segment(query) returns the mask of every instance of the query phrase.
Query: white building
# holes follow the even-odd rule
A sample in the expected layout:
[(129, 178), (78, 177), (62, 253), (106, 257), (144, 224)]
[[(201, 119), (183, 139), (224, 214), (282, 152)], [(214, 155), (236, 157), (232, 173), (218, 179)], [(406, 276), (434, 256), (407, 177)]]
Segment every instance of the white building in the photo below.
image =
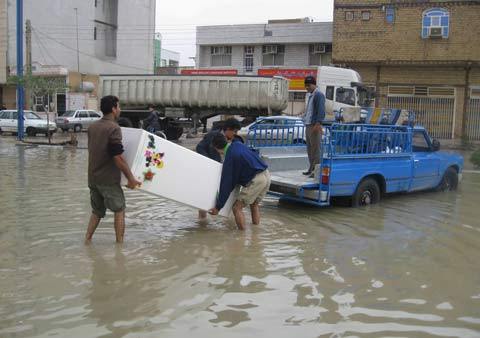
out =
[[(92, 74), (107, 73), (117, 74), (126, 73), (153, 74), (154, 58), (153, 44), (155, 27), (155, 0), (90, 0), (24, 0), (24, 20), (30, 19), (32, 27), (32, 62), (37, 62), (44, 65), (57, 65), (65, 67), (70, 71), (77, 71), (78, 66), (80, 73)], [(8, 32), (7, 62), (10, 67), (16, 65), (16, 0), (7, 0)], [(77, 64), (77, 40), (79, 53), (79, 64)], [(77, 19), (78, 21), (78, 41), (77, 38)]]
[(161, 51), (161, 61), (160, 66), (163, 67), (177, 67), (179, 66), (180, 58), (180, 53), (166, 49), (162, 48)]
[(269, 76), (280, 75), (290, 79), (290, 94), (289, 105), (285, 112), (294, 115), (302, 113), (304, 109), (305, 91), (303, 83), (304, 77), (308, 75), (316, 75), (317, 66), (330, 64), (332, 59), (332, 22), (313, 22), (307, 19), (279, 20), (271, 20), (266, 24), (231, 25), (225, 26), (198, 26), (196, 32), (196, 68), (209, 71), (213, 74), (248, 75), (254, 75)]

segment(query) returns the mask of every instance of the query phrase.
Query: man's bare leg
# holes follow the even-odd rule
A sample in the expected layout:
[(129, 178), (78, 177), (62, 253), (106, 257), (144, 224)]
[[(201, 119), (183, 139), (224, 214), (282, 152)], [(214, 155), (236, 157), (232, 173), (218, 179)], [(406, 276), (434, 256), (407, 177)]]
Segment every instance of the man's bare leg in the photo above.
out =
[(207, 216), (207, 211), (203, 210), (198, 210), (198, 216), (199, 220), (206, 220)]
[(233, 206), (233, 212), (238, 229), (243, 230), (245, 229), (245, 217), (243, 213), (244, 204), (240, 201), (236, 201)]
[(122, 211), (116, 212), (114, 214), (114, 225), (116, 237), (116, 242), (119, 243), (123, 243), (125, 228), (125, 212), (123, 209)]
[(92, 238), (93, 235), (101, 219), (100, 218), (100, 217), (93, 213), (92, 213), (90, 218), (87, 230), (85, 237), (85, 244), (89, 244), (91, 242)]
[(254, 203), (250, 205), (251, 212), (252, 222), (254, 225), (258, 225), (260, 222), (260, 212), (259, 203), (257, 202)]

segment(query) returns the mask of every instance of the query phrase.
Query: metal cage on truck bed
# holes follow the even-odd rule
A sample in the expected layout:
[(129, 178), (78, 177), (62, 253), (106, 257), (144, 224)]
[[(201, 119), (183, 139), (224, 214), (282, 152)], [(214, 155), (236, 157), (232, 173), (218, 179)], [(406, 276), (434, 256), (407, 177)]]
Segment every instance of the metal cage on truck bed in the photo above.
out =
[[(247, 141), (252, 148), (257, 148), (272, 169), (272, 181), (270, 193), (279, 196), (284, 199), (294, 200), (321, 206), (326, 206), (330, 204), (331, 190), (331, 176), (335, 171), (336, 165), (360, 160), (367, 161), (410, 157), (412, 152), (412, 127), (407, 126), (360, 124), (346, 124), (334, 123), (323, 127), (321, 145), (320, 163), (313, 178), (302, 176), (299, 171), (306, 168), (302, 164), (297, 168), (293, 169), (291, 164), (300, 163), (299, 156), (307, 153), (305, 144), (292, 143), (292, 135), (305, 135), (305, 126), (285, 126), (281, 128), (271, 125), (264, 125), (260, 128), (252, 130), (252, 134)], [(277, 165), (273, 162), (280, 159), (289, 163), (288, 170), (282, 170), (288, 165)]]

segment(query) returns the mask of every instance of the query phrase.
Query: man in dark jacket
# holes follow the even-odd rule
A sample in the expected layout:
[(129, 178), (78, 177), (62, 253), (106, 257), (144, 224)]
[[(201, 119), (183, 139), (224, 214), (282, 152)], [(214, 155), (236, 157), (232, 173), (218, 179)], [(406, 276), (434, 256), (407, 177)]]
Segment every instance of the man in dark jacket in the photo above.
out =
[[(196, 147), (197, 153), (201, 154), (211, 159), (220, 163), (222, 162), (222, 158), (220, 153), (216, 150), (212, 144), (212, 141), (217, 134), (223, 134), (229, 142), (233, 140), (236, 136), (237, 132), (240, 130), (241, 126), (240, 122), (234, 118), (228, 118), (225, 122), (221, 130), (213, 130), (206, 134)], [(207, 212), (203, 210), (199, 210), (199, 219), (205, 219), (207, 215)]]
[(305, 87), (309, 95), (305, 110), (304, 121), (306, 128), (306, 134), (307, 150), (309, 162), (309, 167), (307, 171), (302, 174), (313, 177), (313, 171), (315, 170), (315, 166), (320, 163), (320, 150), (322, 134), (322, 124), (325, 117), (325, 97), (316, 86), (316, 79), (312, 76), (307, 76), (304, 81)]
[(148, 131), (149, 132), (154, 133), (161, 130), (161, 127), (159, 121), (159, 112), (155, 110), (153, 105), (148, 105), (148, 109), (150, 113), (146, 119), (143, 122), (144, 129)]
[(218, 134), (213, 137), (212, 143), (216, 150), (225, 154), (225, 159), (223, 164), (219, 195), (218, 195), (215, 207), (209, 210), (209, 214), (216, 215), (223, 208), (231, 193), (237, 185), (241, 186), (240, 193), (233, 206), (233, 211), (237, 227), (242, 231), (245, 227), (245, 217), (243, 213), (243, 208), (249, 204), (251, 211), (252, 223), (258, 225), (260, 221), (260, 217), (259, 204), (265, 196), (269, 189), (270, 183), (270, 175), (266, 164), (262, 161), (257, 153), (240, 142), (235, 140), (229, 145), (224, 135)]

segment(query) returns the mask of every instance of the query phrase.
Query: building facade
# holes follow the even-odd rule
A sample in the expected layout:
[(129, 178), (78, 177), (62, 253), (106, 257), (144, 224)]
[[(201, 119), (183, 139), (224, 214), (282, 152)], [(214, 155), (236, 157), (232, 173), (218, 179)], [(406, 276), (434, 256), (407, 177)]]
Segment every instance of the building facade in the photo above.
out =
[(434, 136), (440, 138), (464, 138), (470, 140), (480, 140), (480, 47), (478, 35), (480, 31), (480, 1), (446, 1), (372, 0), (366, 1), (336, 0), (334, 7), (333, 50), (333, 63), (353, 68), (361, 74), (364, 82), (376, 90), (375, 106), (405, 108), (414, 110), (418, 121), (427, 127)]
[[(38, 62), (44, 65), (57, 65), (65, 67), (69, 70), (97, 74), (103, 73), (122, 74), (130, 73), (152, 74), (154, 63), (155, 1), (151, 0), (130, 1), (126, 0), (97, 0), (93, 1), (75, 0), (68, 1), (60, 0), (37, 0), (24, 2), (24, 20), (30, 20), (32, 27), (32, 62)], [(16, 65), (16, 0), (6, 0), (8, 16), (8, 66)], [(77, 57), (77, 41), (79, 53)]]
[[(55, 112), (61, 113), (69, 108), (69, 96), (86, 96), (84, 105), (92, 106), (97, 99), (94, 95), (95, 89), (91, 90), (92, 74), (153, 74), (154, 66), (155, 0), (140, 0), (135, 2), (126, 0), (97, 0), (93, 1), (73, 0), (69, 1), (57, 0), (24, 1), (24, 28), (28, 19), (31, 24), (31, 56), (32, 72), (34, 76), (45, 76), (46, 69), (49, 76), (58, 76), (66, 80), (64, 91), (56, 94), (54, 98), (43, 98), (26, 95), (27, 108), (41, 107), (40, 102), (55, 102), (52, 106)], [(16, 62), (16, 0), (0, 0), (0, 102), (10, 108), (16, 108), (16, 94), (14, 85), (5, 85), (6, 77), (15, 74)], [(27, 60), (28, 46), (24, 45), (25, 65)], [(51, 74), (59, 69), (63, 70), (58, 74)], [(26, 41), (28, 34), (25, 28), (24, 37)], [(71, 80), (78, 77), (78, 81)], [(68, 75), (64, 76), (65, 70)]]
[(290, 79), (290, 92), (289, 105), (285, 112), (289, 114), (296, 115), (303, 113), (305, 97), (305, 89), (303, 85), (303, 78), (308, 75), (315, 75), (318, 66), (331, 64), (332, 54), (332, 23), (312, 22), (308, 19), (293, 19), (291, 20), (271, 20), (266, 24), (231, 25), (225, 26), (203, 26), (197, 27), (196, 34), (196, 68), (204, 74), (221, 75), (253, 75), (268, 76), (281, 75)]

